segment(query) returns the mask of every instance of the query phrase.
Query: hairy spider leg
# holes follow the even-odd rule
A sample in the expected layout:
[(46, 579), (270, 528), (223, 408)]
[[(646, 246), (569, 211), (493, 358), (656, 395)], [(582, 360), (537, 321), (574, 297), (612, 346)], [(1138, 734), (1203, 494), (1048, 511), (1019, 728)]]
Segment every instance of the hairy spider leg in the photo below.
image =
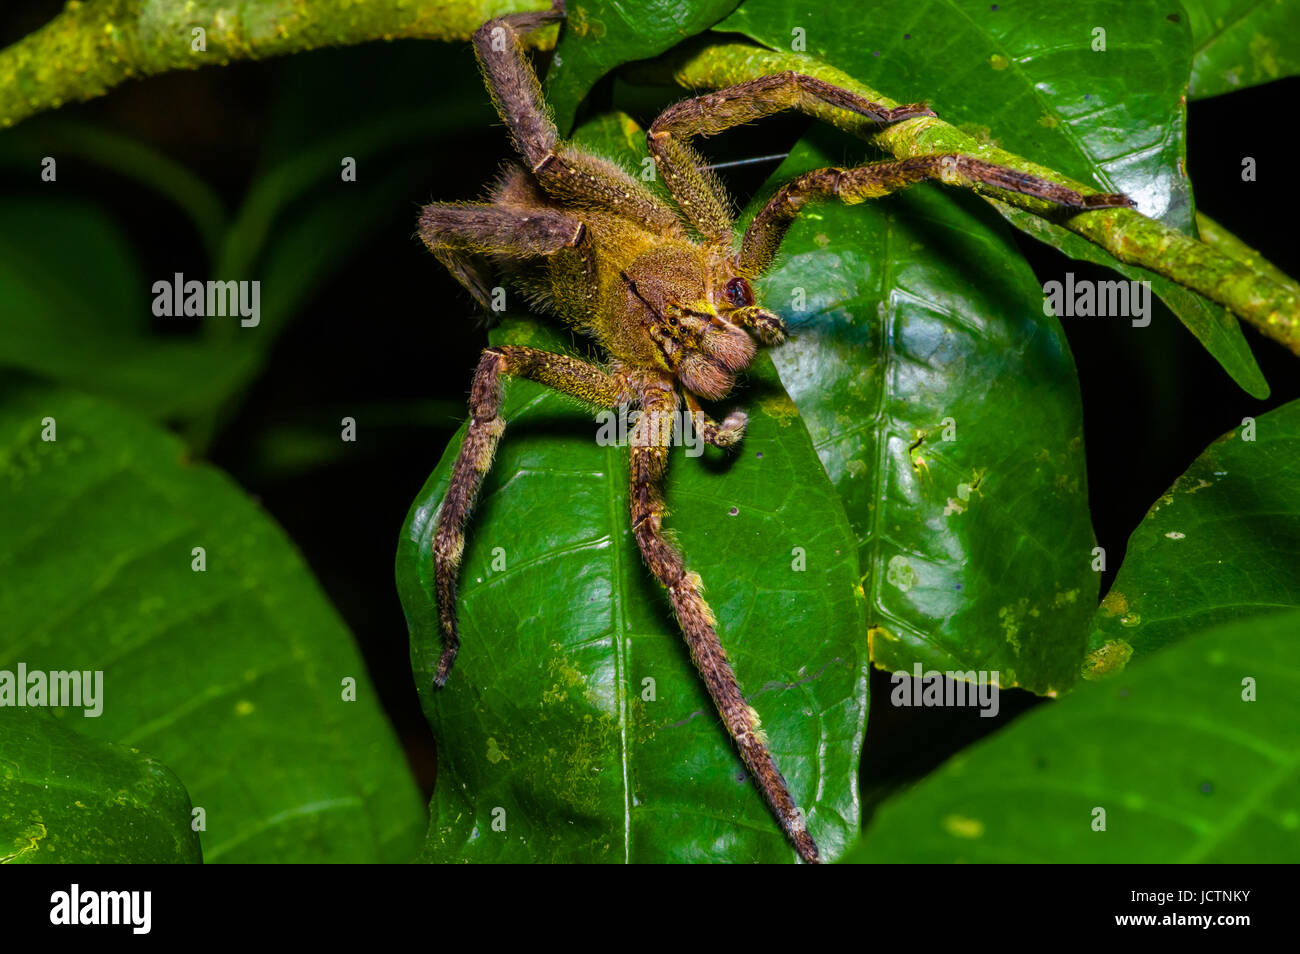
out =
[(679, 398), (670, 379), (642, 383), (639, 400), (643, 412), (630, 436), (630, 503), (633, 534), (647, 565), (666, 589), (694, 662), (721, 717), (742, 758), (785, 833), (805, 862), (819, 863), (819, 852), (770, 752), (757, 712), (746, 702), (718, 636), (714, 614), (704, 598), (702, 580), (698, 574), (687, 570), (682, 554), (665, 536), (661, 527), (666, 508), (662, 490)]
[[(713, 614), (704, 600), (699, 575), (687, 572), (682, 555), (662, 535), (662, 480), (678, 401), (673, 378), (660, 372), (617, 370), (613, 375), (573, 358), (524, 348), (506, 347), (485, 350), (474, 379), (469, 430), (456, 460), (434, 537), (435, 589), (444, 644), (434, 683), (444, 685), (459, 646), (455, 609), (457, 576), (464, 545), (464, 527), (505, 425), (500, 413), (504, 375), (525, 376), (594, 404), (609, 407), (632, 400), (649, 401), (656, 413), (642, 418), (633, 437), (631, 509), (634, 535), (648, 566), (666, 588), (695, 663), (742, 758), (802, 860), (818, 862), (818, 850), (769, 750), (756, 713), (744, 700), (719, 639)], [(542, 101), (540, 87), (519, 43), (519, 34), (559, 16), (554, 8), (550, 13), (517, 15), (488, 22), (475, 35), (475, 48), (494, 101), (535, 181), (562, 208), (548, 208), (511, 172), (498, 185), (492, 205), (446, 204), (427, 207), (420, 228), (426, 243), (471, 291), (475, 290), (471, 256), (482, 255), (508, 260), (551, 257), (570, 248), (591, 261), (590, 235), (562, 209), (595, 210), (635, 222), (662, 239), (686, 239), (678, 214), (618, 167), (562, 143)], [(736, 411), (720, 425), (702, 417), (704, 439), (720, 446), (734, 444), (743, 432), (746, 416)], [(750, 323), (773, 339), (785, 333), (778, 320), (754, 315)], [(478, 288), (487, 289), (479, 274)]]
[(886, 125), (918, 116), (935, 115), (924, 103), (886, 107), (814, 77), (791, 71), (787, 71), (758, 78), (671, 105), (656, 119), (647, 132), (647, 143), (663, 181), (692, 225), (709, 241), (730, 246), (734, 223), (725, 191), (689, 142), (694, 135), (707, 136), (793, 108), (815, 118), (826, 105), (844, 109)]
[(521, 34), (563, 16), (562, 7), (557, 11), (515, 14), (488, 21), (474, 33), (473, 45), (495, 107), (509, 129), (515, 147), (545, 192), (571, 207), (590, 208), (616, 213), (662, 235), (685, 238), (677, 213), (613, 162), (586, 153), (561, 141), (542, 94), (540, 84), (520, 41)]
[(530, 379), (598, 407), (614, 408), (635, 396), (622, 378), (573, 357), (520, 346), (504, 346), (485, 349), (475, 372), (470, 399), (470, 419), (438, 518), (433, 547), (436, 601), (444, 645), (435, 671), (434, 685), (444, 686), (457, 655), (459, 640), (456, 611), (457, 578), (465, 541), (465, 526), (506, 424), (500, 413), (503, 394), (503, 378), (508, 375)]
[[(791, 108), (821, 119), (828, 107), (848, 110), (884, 124), (935, 114), (923, 103), (889, 108), (810, 76), (788, 71), (758, 78), (675, 104), (664, 111), (651, 126), (646, 139), (664, 181), (695, 228), (715, 243), (731, 242), (732, 220), (722, 188), (689, 143), (691, 136), (713, 136), (733, 127)], [(1068, 208), (1085, 209), (1134, 205), (1125, 195), (1104, 193), (1084, 194), (1019, 170), (962, 155), (931, 155), (866, 165), (853, 170), (816, 170), (794, 180), (777, 193), (747, 230), (737, 261), (739, 272), (754, 277), (770, 266), (789, 223), (807, 198), (836, 196), (853, 203), (931, 178), (977, 190), (999, 189), (1040, 198)], [(857, 170), (874, 170), (854, 179)]]
[(489, 306), (489, 281), (476, 260), (481, 257), (500, 256), (515, 259), (542, 258), (570, 249), (578, 255), (592, 283), (596, 281), (595, 255), (585, 225), (577, 219), (545, 207), (513, 208), (487, 203), (438, 203), (423, 207), (419, 225), (421, 238), (432, 253), (486, 310)]
[(928, 179), (981, 191), (988, 187), (1034, 196), (1068, 208), (1083, 209), (1132, 206), (1132, 201), (1122, 194), (1084, 194), (1030, 174), (960, 154), (933, 154), (892, 161), (877, 162), (847, 169), (829, 167), (808, 171), (782, 186), (753, 219), (744, 236), (736, 259), (738, 272), (758, 276), (770, 266), (791, 223), (810, 200), (837, 199), (849, 205), (879, 197)]

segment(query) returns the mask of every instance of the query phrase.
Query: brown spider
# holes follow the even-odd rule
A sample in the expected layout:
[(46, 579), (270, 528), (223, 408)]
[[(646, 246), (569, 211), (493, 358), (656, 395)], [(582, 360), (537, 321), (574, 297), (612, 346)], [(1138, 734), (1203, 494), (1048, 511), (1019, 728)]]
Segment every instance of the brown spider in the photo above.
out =
[(664, 535), (662, 485), (681, 394), (706, 442), (726, 448), (740, 441), (748, 418), (735, 410), (720, 425), (703, 414), (697, 397), (723, 399), (756, 353), (755, 341), (774, 346), (785, 340), (785, 323), (756, 302), (751, 282), (770, 266), (789, 225), (808, 201), (831, 198), (854, 204), (929, 179), (965, 186), (984, 184), (1078, 208), (1132, 204), (1122, 195), (1086, 195), (1020, 172), (961, 155), (936, 155), (808, 172), (780, 187), (737, 242), (727, 195), (687, 142), (791, 108), (810, 113), (825, 103), (886, 123), (934, 115), (923, 103), (887, 108), (815, 78), (792, 72), (765, 76), (676, 104), (659, 116), (646, 135), (650, 153), (678, 208), (672, 209), (617, 165), (560, 141), (519, 36), (565, 15), (559, 2), (552, 10), (507, 16), (484, 23), (472, 39), (489, 91), (526, 166), (509, 164), (485, 203), (436, 203), (423, 208), (419, 231), (426, 245), (485, 308), (490, 294), (483, 261), (506, 268), (514, 284), (537, 306), (596, 339), (610, 357), (605, 367), (523, 346), (488, 347), (483, 353), (472, 384), (469, 424), (438, 520), (434, 543), (436, 597), (444, 645), (433, 682), (444, 685), (458, 650), (456, 590), (466, 522), (505, 425), (500, 413), (504, 375), (528, 378), (602, 408), (635, 405), (643, 411), (630, 438), (631, 527), (646, 564), (666, 590), (697, 668), (739, 753), (802, 860), (817, 863), (819, 852), (770, 752), (756, 713), (745, 700), (718, 637), (714, 615), (702, 594), (702, 582)]

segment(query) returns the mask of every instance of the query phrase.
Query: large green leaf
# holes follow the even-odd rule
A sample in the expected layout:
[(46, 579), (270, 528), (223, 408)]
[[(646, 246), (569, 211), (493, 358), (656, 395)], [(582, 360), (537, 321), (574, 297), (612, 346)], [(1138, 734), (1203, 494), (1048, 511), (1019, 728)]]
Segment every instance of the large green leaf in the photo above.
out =
[(632, 4), (609, 0), (570, 0), (563, 30), (545, 80), (546, 97), (554, 111), (557, 123), (563, 134), (572, 126), (579, 104), (598, 80), (614, 69), (628, 62), (658, 55), (685, 39), (704, 31), (735, 9), (739, 0), (653, 0)]
[[(447, 687), (434, 693), (430, 675), (441, 646), (432, 591), (431, 543), (440, 505), (464, 430), (451, 443), (411, 509), (397, 555), (397, 582), (411, 630), (413, 665), (425, 709), (439, 743), (439, 775), (424, 858), (433, 861), (789, 861), (794, 857), (739, 760), (692, 665), (662, 590), (643, 566), (628, 523), (626, 447), (598, 446), (592, 414), (529, 381), (510, 382), (503, 414), (508, 424), (494, 468), (486, 479), (465, 552), (458, 609), (463, 645)], [(712, 450), (695, 460), (675, 448), (667, 486), (670, 525), (692, 569), (700, 573), (742, 687), (763, 720), (774, 754), (826, 857), (839, 856), (860, 822), (856, 783), (867, 699), (866, 656), (855, 546), (840, 504), (821, 467), (798, 415), (764, 357), (737, 400), (750, 410), (749, 430), (734, 458)], [(569, 338), (536, 321), (516, 318), (493, 333), (493, 340), (568, 351)]]
[[(1107, 191), (1124, 192), (1136, 200), (1140, 212), (1193, 235), (1192, 191), (1185, 170), (1185, 108), (1181, 102), (1192, 62), (1188, 25), (1157, 0), (1099, 0), (1088, 5), (1085, 16), (1077, 6), (1049, 0), (998, 6), (977, 0), (941, 0), (920, 4), (907, 0), (873, 3), (869, 17), (851, 4), (814, 9), (794, 0), (749, 0), (716, 28), (741, 32), (773, 48), (787, 50), (797, 38), (809, 53), (902, 101), (926, 100), (944, 119), (973, 135)], [(1268, 393), (1234, 316), (1191, 292), (1176, 293), (1173, 282), (1153, 280), (1152, 288), (1242, 386), (1256, 397)], [(1060, 228), (1040, 227), (1038, 216), (1001, 206), (1008, 221), (1068, 255), (1092, 259), (1089, 243)], [(1105, 51), (1093, 50), (1095, 28), (1105, 30)], [(1142, 269), (1119, 268), (1134, 279), (1154, 279)], [(1115, 268), (1119, 264), (1105, 254), (1101, 260)]]
[[(1206, 862), (1295, 863), (1300, 860), (1300, 677), (1294, 659), (1300, 612), (1266, 616), (1206, 632), (1143, 661), (1113, 681), (1093, 685), (1021, 717), (1015, 724), (955, 757), (913, 789), (883, 805), (851, 859), (863, 862)], [(1104, 810), (1105, 830), (1096, 830), (1099, 809)]]
[(1120, 670), (1131, 656), (1152, 652), (1213, 624), (1300, 606), (1300, 574), (1296, 573), (1300, 543), (1300, 400), (1267, 413), (1217, 439), (1153, 506), (1129, 540), (1126, 557), (1114, 583), (1094, 618), (1088, 665), (1090, 675), (1101, 676)]
[(191, 823), (191, 805), (186, 791), (170, 770), (135, 750), (86, 738), (42, 709), (17, 708), (0, 713), (0, 863), (153, 863), (200, 862), (199, 838)]
[[(283, 533), (221, 474), (189, 460), (182, 444), (137, 418), (93, 399), (10, 377), (0, 387), (0, 619), (0, 667), (104, 671), (103, 715), (77, 725), (87, 735), (144, 749), (175, 771), (206, 818), (204, 857), (210, 861), (398, 861), (412, 857), (421, 823), (418, 794), (348, 633)], [(194, 571), (195, 547), (205, 548), (205, 570)], [(356, 701), (346, 699), (351, 679)]]
[(1300, 6), (1290, 0), (1182, 0), (1191, 28), (1195, 52), (1189, 93), (1192, 99), (1202, 99), (1300, 73)]
[[(764, 303), (791, 319), (794, 337), (772, 354), (783, 382), (807, 423), (819, 455), (844, 502), (857, 538), (868, 597), (872, 658), (878, 666), (894, 669), (999, 670), (1001, 684), (1047, 693), (1069, 688), (1083, 654), (1086, 622), (1096, 603), (1098, 577), (1090, 568), (1094, 540), (1089, 519), (1077, 377), (1057, 320), (1042, 313), (1040, 288), (1000, 222), (981, 202), (926, 186), (881, 201), (846, 207), (828, 202), (804, 214), (788, 233), (779, 265), (761, 282)], [(811, 168), (835, 163), (838, 138), (813, 136), (800, 143), (750, 209), (758, 206), (774, 184)]]

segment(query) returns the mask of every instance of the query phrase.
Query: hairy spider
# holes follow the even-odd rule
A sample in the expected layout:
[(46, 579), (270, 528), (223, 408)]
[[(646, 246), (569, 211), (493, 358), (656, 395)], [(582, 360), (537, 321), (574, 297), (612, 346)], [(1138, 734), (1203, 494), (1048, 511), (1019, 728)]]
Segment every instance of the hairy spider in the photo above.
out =
[(643, 411), (629, 439), (631, 529), (648, 568), (666, 589), (692, 658), (744, 763), (803, 861), (818, 862), (818, 850), (770, 752), (756, 712), (746, 703), (719, 639), (714, 616), (702, 593), (702, 583), (664, 533), (663, 483), (675, 417), (684, 399), (707, 443), (726, 448), (740, 441), (748, 418), (737, 410), (718, 423), (704, 415), (697, 398), (723, 399), (755, 355), (756, 343), (780, 345), (786, 334), (782, 318), (758, 304), (751, 282), (771, 265), (785, 232), (807, 202), (827, 198), (854, 204), (929, 179), (962, 186), (983, 184), (1081, 209), (1132, 204), (1121, 194), (1083, 195), (1037, 177), (961, 155), (935, 155), (808, 172), (781, 186), (738, 239), (728, 198), (689, 144), (692, 135), (708, 136), (789, 108), (811, 113), (817, 104), (830, 104), (885, 124), (933, 114), (923, 103), (887, 108), (808, 75), (791, 72), (765, 76), (676, 104), (659, 115), (646, 137), (658, 172), (677, 204), (673, 209), (615, 164), (560, 140), (519, 36), (564, 15), (562, 2), (549, 11), (511, 15), (489, 21), (472, 38), (492, 99), (526, 165), (509, 164), (484, 203), (436, 203), (422, 209), (419, 232), (430, 250), (485, 308), (490, 294), (485, 265), (500, 265), (536, 306), (596, 339), (610, 358), (603, 368), (573, 357), (520, 346), (491, 347), (484, 350), (473, 380), (468, 427), (439, 516), (434, 541), (436, 599), (444, 645), (433, 682), (443, 686), (458, 652), (456, 590), (466, 522), (505, 425), (500, 413), (505, 375), (528, 378), (602, 408), (632, 405)]

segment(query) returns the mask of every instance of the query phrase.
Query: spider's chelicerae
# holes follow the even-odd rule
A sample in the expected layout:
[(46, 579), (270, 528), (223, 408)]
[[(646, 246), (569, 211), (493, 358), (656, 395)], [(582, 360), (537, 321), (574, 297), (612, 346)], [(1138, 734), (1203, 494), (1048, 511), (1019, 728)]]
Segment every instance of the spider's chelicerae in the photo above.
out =
[(702, 582), (662, 531), (665, 509), (662, 488), (674, 421), (684, 400), (707, 443), (726, 448), (740, 441), (748, 418), (737, 410), (719, 424), (703, 414), (698, 398), (723, 399), (756, 353), (756, 344), (779, 345), (786, 335), (782, 318), (757, 303), (751, 282), (771, 265), (787, 228), (808, 202), (825, 198), (854, 203), (930, 179), (963, 186), (987, 185), (1081, 209), (1132, 204), (1121, 194), (1083, 194), (1017, 171), (961, 155), (935, 155), (808, 172), (781, 186), (741, 236), (736, 236), (729, 200), (689, 144), (692, 135), (709, 136), (783, 110), (830, 104), (885, 124), (933, 114), (923, 103), (887, 108), (810, 76), (789, 72), (762, 77), (679, 103), (659, 115), (646, 136), (658, 173), (677, 204), (672, 208), (613, 163), (560, 141), (519, 36), (563, 16), (562, 3), (549, 11), (511, 15), (487, 22), (475, 33), (474, 44), (491, 96), (525, 165), (509, 165), (484, 203), (439, 203), (423, 208), (419, 231), (426, 245), (485, 308), (489, 300), (485, 262), (506, 268), (513, 283), (540, 307), (597, 340), (609, 357), (603, 368), (570, 356), (516, 346), (489, 347), (483, 353), (472, 384), (469, 424), (439, 517), (434, 542), (436, 596), (444, 646), (433, 681), (443, 686), (457, 654), (456, 588), (466, 521), (506, 424), (500, 415), (504, 376), (528, 378), (602, 408), (632, 405), (642, 411), (629, 441), (631, 530), (650, 570), (665, 587), (696, 666), (739, 753), (802, 860), (816, 863), (819, 852), (767, 746), (756, 712), (746, 703), (718, 637), (715, 618), (702, 594)]

